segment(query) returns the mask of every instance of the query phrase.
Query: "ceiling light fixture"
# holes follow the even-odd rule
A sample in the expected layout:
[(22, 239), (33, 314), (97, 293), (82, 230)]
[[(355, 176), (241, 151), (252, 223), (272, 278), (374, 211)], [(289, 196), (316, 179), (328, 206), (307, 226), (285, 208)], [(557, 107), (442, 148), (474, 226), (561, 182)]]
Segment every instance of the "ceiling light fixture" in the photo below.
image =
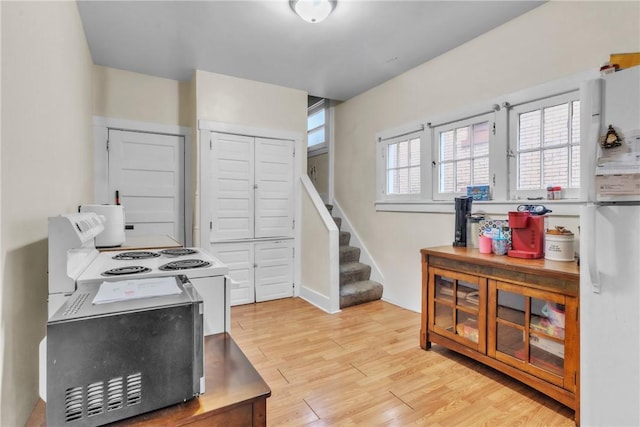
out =
[(312, 23), (319, 23), (329, 16), (336, 6), (338, 0), (290, 0), (289, 3), (292, 10), (305, 21)]

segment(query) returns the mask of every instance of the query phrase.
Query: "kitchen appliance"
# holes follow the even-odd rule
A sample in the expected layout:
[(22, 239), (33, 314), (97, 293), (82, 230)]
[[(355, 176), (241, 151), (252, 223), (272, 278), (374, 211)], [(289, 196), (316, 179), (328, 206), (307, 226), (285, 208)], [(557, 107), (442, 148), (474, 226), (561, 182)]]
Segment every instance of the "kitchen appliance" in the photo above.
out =
[(77, 278), (77, 284), (100, 281), (115, 281), (125, 279), (134, 279), (164, 276), (174, 274), (181, 274), (187, 277), (202, 297), (204, 302), (204, 325), (205, 336), (230, 330), (230, 289), (227, 285), (225, 276), (229, 270), (226, 265), (200, 248), (171, 248), (156, 251), (139, 250), (131, 251), (111, 251), (99, 253), (95, 259)]
[(125, 241), (125, 218), (124, 207), (120, 205), (94, 204), (80, 205), (80, 212), (93, 212), (104, 217), (104, 230), (95, 237), (95, 247), (116, 247), (122, 245)]
[(57, 216), (48, 218), (48, 317), (52, 316), (65, 301), (76, 289), (76, 280), (88, 265), (96, 259), (99, 253), (95, 248), (94, 239), (104, 228), (104, 222), (96, 213), (87, 212)]
[[(230, 290), (225, 277), (228, 272), (228, 267), (198, 248), (177, 248), (173, 251), (163, 253), (159, 251), (150, 253), (151, 258), (141, 259), (146, 251), (134, 251), (133, 255), (127, 256), (125, 251), (99, 252), (94, 245), (95, 238), (103, 229), (102, 219), (94, 212), (83, 212), (49, 217), (49, 274), (48, 317), (51, 318), (76, 290), (79, 284), (89, 283), (93, 284), (110, 281), (182, 274), (188, 277), (204, 301), (204, 331), (206, 335), (222, 332), (228, 332), (230, 327)], [(40, 369), (39, 394), (46, 402), (46, 361), (47, 337), (41, 341), (39, 351)], [(103, 276), (102, 273), (113, 269), (129, 275), (115, 274)]]
[(533, 259), (542, 258), (544, 255), (545, 216), (541, 215), (535, 215), (528, 211), (513, 211), (508, 213), (509, 228), (511, 229), (511, 241), (512, 249), (508, 250), (507, 255), (511, 257)]
[[(185, 275), (165, 278), (170, 284), (174, 283), (179, 294), (169, 295), (99, 304), (92, 304), (101, 283), (83, 283), (70, 298), (47, 322), (47, 395), (46, 416), (48, 425), (94, 426), (109, 423), (190, 399), (204, 392), (204, 376), (202, 299)], [(141, 286), (149, 286), (149, 278), (136, 281)]]
[(467, 247), (467, 219), (471, 211), (473, 198), (467, 196), (455, 197), (455, 232), (453, 246), (462, 247)]
[[(637, 360), (640, 349), (640, 212), (640, 94), (640, 67), (637, 66), (582, 83), (581, 88), (581, 186), (589, 203), (580, 210), (580, 387), (581, 425), (640, 425), (640, 365)], [(599, 139), (606, 134), (610, 124), (623, 140), (619, 146), (608, 144), (613, 148), (604, 148)]]
[(466, 239), (467, 243), (467, 247), (474, 248), (479, 248), (480, 226), (480, 221), (484, 219), (484, 216), (476, 214), (468, 215), (467, 222), (467, 234)]

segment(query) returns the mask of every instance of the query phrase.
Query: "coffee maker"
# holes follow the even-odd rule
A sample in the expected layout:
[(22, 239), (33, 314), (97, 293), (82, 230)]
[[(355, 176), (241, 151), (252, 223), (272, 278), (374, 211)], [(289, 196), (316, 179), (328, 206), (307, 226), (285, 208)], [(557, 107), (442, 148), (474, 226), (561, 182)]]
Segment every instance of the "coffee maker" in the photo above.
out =
[(467, 247), (467, 219), (470, 214), (472, 206), (472, 198), (465, 196), (455, 198), (455, 232), (453, 246), (460, 247)]
[[(549, 212), (545, 207), (532, 206), (531, 209), (523, 208), (524, 205), (518, 208), (518, 211), (508, 213), (509, 221), (509, 226), (511, 230), (512, 248), (507, 253), (509, 257), (535, 259), (544, 257), (544, 242), (545, 222), (546, 218), (543, 214)], [(545, 208), (543, 212), (540, 208)]]

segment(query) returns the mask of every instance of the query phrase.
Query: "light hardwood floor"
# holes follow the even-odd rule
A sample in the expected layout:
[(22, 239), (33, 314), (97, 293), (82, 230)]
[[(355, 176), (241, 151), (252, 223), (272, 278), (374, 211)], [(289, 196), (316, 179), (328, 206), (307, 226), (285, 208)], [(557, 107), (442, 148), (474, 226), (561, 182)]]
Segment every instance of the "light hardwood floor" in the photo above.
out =
[(419, 348), (420, 315), (385, 302), (378, 301), (345, 309), (339, 314), (328, 315), (298, 297), (262, 303), (233, 307), (231, 311), (232, 336), (271, 388), (273, 394), (267, 401), (268, 426), (398, 426), (417, 425), (440, 426), (573, 426), (573, 411), (530, 388), (490, 368), (434, 344), (429, 352)]

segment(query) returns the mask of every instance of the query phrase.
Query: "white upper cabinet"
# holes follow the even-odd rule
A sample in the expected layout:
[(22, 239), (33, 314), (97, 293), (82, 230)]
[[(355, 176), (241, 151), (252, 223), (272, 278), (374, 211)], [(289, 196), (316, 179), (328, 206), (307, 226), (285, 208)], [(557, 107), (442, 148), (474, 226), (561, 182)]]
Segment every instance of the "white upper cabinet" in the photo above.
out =
[[(243, 239), (282, 237), (293, 237), (294, 223), (294, 148), (293, 141), (280, 139), (260, 138), (211, 132), (209, 167), (203, 171), (208, 180), (210, 195), (209, 199), (210, 243)], [(208, 218), (203, 218), (204, 223)]]

